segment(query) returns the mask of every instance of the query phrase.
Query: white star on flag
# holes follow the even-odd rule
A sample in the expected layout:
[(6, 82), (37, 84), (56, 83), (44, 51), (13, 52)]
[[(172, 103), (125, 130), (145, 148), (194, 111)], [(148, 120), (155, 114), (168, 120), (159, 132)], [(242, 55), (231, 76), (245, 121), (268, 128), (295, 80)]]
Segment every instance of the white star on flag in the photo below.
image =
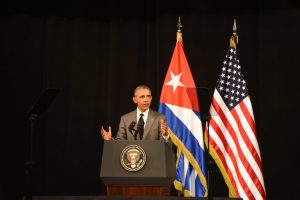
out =
[(175, 76), (172, 71), (171, 73), (170, 71), (171, 75), (171, 80), (167, 83), (166, 84), (166, 85), (170, 85), (173, 86), (173, 93), (175, 93), (175, 91), (178, 86), (182, 86), (182, 87), (184, 86), (182, 82), (181, 83), (180, 79), (182, 75), (182, 73), (179, 74)]

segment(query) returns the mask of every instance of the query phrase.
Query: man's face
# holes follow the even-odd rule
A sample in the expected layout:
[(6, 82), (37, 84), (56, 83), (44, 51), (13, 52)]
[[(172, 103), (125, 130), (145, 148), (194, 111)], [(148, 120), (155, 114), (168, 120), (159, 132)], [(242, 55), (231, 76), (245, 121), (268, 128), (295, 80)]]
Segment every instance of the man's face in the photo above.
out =
[(141, 88), (142, 89), (138, 89), (135, 93), (135, 97), (134, 95), (133, 100), (137, 105), (138, 109), (142, 112), (146, 111), (150, 106), (151, 104), (152, 98), (151, 91), (149, 89), (145, 89)]

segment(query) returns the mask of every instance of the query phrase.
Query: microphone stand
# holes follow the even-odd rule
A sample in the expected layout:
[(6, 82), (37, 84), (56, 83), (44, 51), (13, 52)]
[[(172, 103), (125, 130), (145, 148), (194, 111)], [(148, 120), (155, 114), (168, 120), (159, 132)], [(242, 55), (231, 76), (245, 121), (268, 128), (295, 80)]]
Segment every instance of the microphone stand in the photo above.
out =
[(135, 140), (137, 140), (137, 131), (134, 129), (132, 129), (133, 132), (130, 131), (134, 137)]
[(35, 164), (33, 156), (34, 155), (35, 143), (35, 125), (38, 118), (38, 115), (36, 114), (30, 114), (28, 118), (30, 125), (30, 138), (29, 145), (28, 158), (26, 162), (25, 163), (26, 184), (26, 200), (32, 200), (32, 182), (33, 184), (32, 176), (33, 168)]
[(135, 124), (134, 120), (129, 126), (129, 128), (128, 128), (130, 133), (132, 134), (135, 140), (137, 140), (137, 131), (138, 130), (134, 129)]
[(33, 187), (31, 187), (35, 185), (33, 183), (33, 179), (32, 175), (33, 169), (36, 163), (34, 161), (35, 144), (36, 140), (36, 122), (39, 116), (45, 112), (53, 101), (57, 95), (59, 91), (59, 89), (51, 88), (47, 88), (39, 98), (38, 100), (32, 107), (28, 113), (28, 117), (30, 125), (30, 130), (29, 147), (27, 159), (25, 163), (26, 183), (26, 200), (32, 200)]

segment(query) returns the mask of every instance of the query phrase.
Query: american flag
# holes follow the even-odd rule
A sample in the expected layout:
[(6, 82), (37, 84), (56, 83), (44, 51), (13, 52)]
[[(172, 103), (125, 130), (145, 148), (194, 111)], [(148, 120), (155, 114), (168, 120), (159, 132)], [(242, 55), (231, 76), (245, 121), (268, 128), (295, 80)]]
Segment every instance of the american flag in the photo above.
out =
[[(263, 177), (261, 157), (259, 147), (257, 140), (257, 136), (253, 112), (249, 94), (246, 86), (246, 82), (242, 73), (240, 63), (238, 58), (235, 40), (235, 35), (230, 40), (230, 46), (224, 60), (220, 75), (214, 92), (210, 109), (210, 113), (211, 117), (209, 127), (209, 132), (205, 130), (206, 142), (206, 146), (208, 141), (210, 145), (210, 153), (219, 167), (222, 174), (229, 189), (229, 196), (234, 197), (240, 197), (246, 200), (251, 200), (266, 199), (266, 196)], [(209, 133), (209, 141), (207, 139)]]

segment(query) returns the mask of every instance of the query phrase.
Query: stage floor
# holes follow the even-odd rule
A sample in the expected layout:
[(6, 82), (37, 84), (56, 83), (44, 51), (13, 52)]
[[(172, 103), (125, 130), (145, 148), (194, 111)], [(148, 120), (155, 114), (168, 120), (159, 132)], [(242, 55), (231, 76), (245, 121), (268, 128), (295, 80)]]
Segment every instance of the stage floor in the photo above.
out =
[[(31, 199), (34, 200), (151, 200), (155, 199), (156, 200), (208, 200), (208, 198), (185, 197), (163, 196), (35, 196)], [(219, 197), (214, 197), (213, 200), (242, 200), (241, 198), (237, 198)]]

